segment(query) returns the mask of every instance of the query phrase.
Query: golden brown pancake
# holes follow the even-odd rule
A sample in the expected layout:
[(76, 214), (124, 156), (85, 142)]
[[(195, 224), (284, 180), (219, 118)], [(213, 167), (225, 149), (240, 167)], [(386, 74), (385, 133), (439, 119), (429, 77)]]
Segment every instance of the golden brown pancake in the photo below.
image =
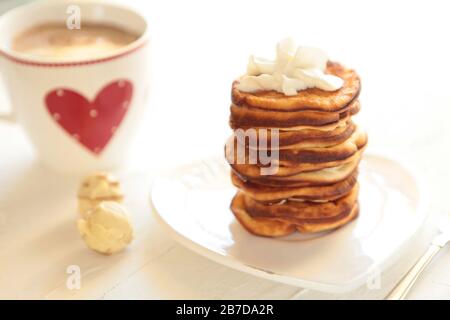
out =
[[(328, 168), (338, 167), (351, 162), (359, 161), (360, 155), (359, 151), (363, 149), (367, 143), (367, 135), (361, 131), (356, 131), (349, 140), (343, 143), (334, 147), (292, 150), (280, 150), (278, 155), (279, 161), (274, 158), (273, 163), (278, 165), (277, 170), (270, 176), (275, 177), (288, 177), (307, 172), (316, 171)], [(242, 176), (251, 179), (261, 177), (261, 168), (268, 167), (259, 163), (250, 163), (250, 154), (248, 148), (244, 149), (246, 153), (244, 162), (239, 163), (237, 148), (237, 144), (232, 144), (233, 140), (229, 140), (226, 149), (226, 157), (232, 168)], [(256, 150), (252, 150), (255, 161), (259, 154)], [(234, 154), (230, 152), (234, 146)]]
[(257, 175), (254, 177), (250, 177), (247, 175), (243, 175), (233, 168), (234, 172), (245, 180), (249, 180), (254, 183), (269, 186), (279, 187), (280, 186), (300, 187), (309, 186), (326, 185), (333, 184), (346, 179), (355, 172), (360, 161), (361, 157), (361, 152), (365, 149), (361, 149), (354, 157), (351, 162), (336, 167), (321, 169), (322, 170), (304, 172), (290, 176), (261, 175)]
[(349, 193), (343, 197), (335, 200), (320, 203), (316, 202), (301, 202), (288, 200), (278, 204), (268, 204), (262, 203), (248, 196), (243, 193), (245, 209), (248, 214), (254, 218), (271, 218), (295, 224), (306, 222), (313, 222), (318, 219), (329, 219), (347, 214), (350, 212), (357, 200), (359, 188), (358, 184), (355, 184)]
[(367, 134), (361, 130), (357, 129), (347, 140), (337, 145), (326, 147), (300, 148), (280, 150), (279, 152), (280, 166), (295, 167), (300, 164), (311, 163), (320, 163), (343, 160), (347, 159), (355, 154), (355, 153), (366, 145), (368, 140)]
[(347, 178), (334, 184), (326, 185), (299, 187), (295, 187), (283, 186), (275, 187), (260, 185), (254, 183), (250, 181), (245, 181), (233, 172), (231, 174), (232, 183), (246, 195), (258, 201), (266, 203), (276, 203), (286, 199), (310, 201), (324, 200), (328, 201), (340, 198), (349, 193), (356, 183), (357, 181), (357, 171), (355, 171)]
[(253, 218), (249, 216), (245, 210), (243, 203), (243, 197), (241, 193), (238, 193), (233, 199), (230, 208), (236, 218), (245, 229), (251, 233), (260, 236), (272, 237), (276, 237), (285, 236), (290, 234), (297, 230), (295, 225), (288, 222), (277, 221), (273, 219), (259, 218)]
[(232, 91), (232, 102), (237, 105), (244, 105), (267, 110), (286, 111), (314, 110), (318, 111), (337, 112), (343, 109), (358, 96), (360, 89), (360, 79), (354, 70), (348, 69), (337, 63), (333, 62), (328, 62), (327, 66), (326, 73), (338, 76), (344, 80), (343, 88), (335, 91), (325, 91), (315, 88), (304, 90), (293, 96), (287, 96), (282, 93), (274, 91), (263, 91), (251, 93), (239, 91), (236, 86), (237, 81), (233, 84)]
[[(292, 131), (294, 130), (287, 131), (283, 130), (279, 130), (278, 134), (279, 142), (279, 149), (286, 149), (311, 148), (334, 146), (344, 142), (353, 134), (356, 129), (356, 125), (350, 120), (340, 122), (339, 126), (335, 127), (330, 130), (322, 130), (314, 128), (306, 128), (302, 130)], [(268, 143), (266, 147), (264, 144), (259, 144), (258, 149), (265, 150), (269, 149), (272, 146)], [(271, 142), (271, 135), (272, 131), (270, 129), (266, 131), (268, 141)], [(261, 136), (260, 129), (255, 129), (257, 133), (257, 137)], [(237, 135), (236, 138), (240, 138), (241, 143), (244, 137)]]
[(360, 154), (356, 153), (347, 158), (339, 160), (332, 160), (327, 162), (313, 163), (299, 163), (294, 166), (284, 166), (280, 165), (276, 166), (278, 162), (274, 161), (273, 170), (274, 170), (272, 174), (266, 176), (262, 175), (262, 168), (269, 168), (269, 166), (264, 166), (256, 164), (238, 164), (230, 163), (231, 168), (240, 175), (249, 179), (270, 178), (281, 180), (293, 180), (300, 181), (295, 177), (301, 177), (302, 174), (312, 174), (326, 169), (339, 168), (349, 163), (358, 162)]
[[(344, 159), (350, 157), (358, 150), (366, 145), (368, 138), (366, 134), (352, 123), (338, 132), (336, 136), (326, 135), (322, 139), (318, 137), (312, 140), (295, 142), (297, 138), (294, 132), (280, 132), (278, 135), (278, 147), (270, 144), (272, 144), (272, 131), (267, 131), (268, 136), (265, 138), (264, 132), (254, 131), (254, 134), (249, 135), (239, 134), (236, 132), (228, 139), (225, 150), (227, 159), (231, 162), (237, 162), (238, 148), (242, 148), (245, 152), (247, 158), (251, 152), (255, 155), (260, 151), (264, 154), (270, 154), (269, 151), (278, 150), (279, 156), (280, 164), (284, 166), (295, 165), (299, 163), (313, 163)], [(290, 140), (296, 144), (286, 145)], [(288, 134), (294, 133), (292, 136)]]
[(269, 237), (277, 237), (289, 235), (296, 230), (303, 233), (320, 232), (335, 229), (348, 223), (357, 217), (359, 212), (359, 207), (357, 203), (355, 203), (352, 209), (347, 214), (343, 214), (330, 219), (317, 219), (314, 221), (304, 221), (296, 224), (271, 218), (255, 218), (250, 216), (245, 209), (244, 200), (244, 196), (242, 193), (238, 193), (233, 199), (230, 208), (237, 219), (246, 230), (255, 235)]
[(338, 112), (312, 111), (273, 111), (243, 106), (238, 106), (233, 104), (230, 108), (230, 126), (235, 129), (238, 128), (277, 128), (281, 129), (292, 128), (297, 128), (301, 126), (324, 126), (336, 123), (340, 120), (346, 118), (350, 115), (358, 113), (360, 109), (360, 104), (358, 100), (354, 100), (342, 110)]
[(359, 213), (359, 205), (357, 202), (352, 209), (352, 211), (347, 215), (342, 216), (337, 219), (325, 220), (314, 222), (307, 222), (300, 224), (296, 226), (297, 230), (302, 233), (314, 233), (332, 230), (347, 224), (357, 218)]

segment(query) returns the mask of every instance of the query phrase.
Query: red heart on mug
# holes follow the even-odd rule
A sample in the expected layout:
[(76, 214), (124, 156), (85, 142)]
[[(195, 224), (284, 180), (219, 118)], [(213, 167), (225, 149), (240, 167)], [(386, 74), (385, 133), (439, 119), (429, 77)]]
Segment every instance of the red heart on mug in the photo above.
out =
[(65, 88), (58, 88), (53, 90), (47, 94), (45, 100), (48, 111), (53, 118), (68, 134), (93, 153), (98, 155), (102, 152), (113, 136), (127, 112), (132, 98), (133, 86), (131, 82), (127, 80), (117, 80), (107, 85), (98, 93), (93, 101), (90, 101), (81, 94), (73, 90)]

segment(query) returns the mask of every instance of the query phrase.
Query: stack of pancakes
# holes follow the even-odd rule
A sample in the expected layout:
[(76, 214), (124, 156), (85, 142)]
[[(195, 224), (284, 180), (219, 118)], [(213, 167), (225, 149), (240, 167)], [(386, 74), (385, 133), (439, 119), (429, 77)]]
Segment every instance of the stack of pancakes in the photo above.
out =
[(358, 95), (360, 91), (360, 79), (354, 71), (346, 68), (337, 63), (328, 62), (326, 73), (335, 75), (345, 80), (342, 88), (333, 92), (320, 90), (316, 88), (304, 90), (293, 96), (289, 96), (273, 91), (264, 91), (251, 93), (239, 91), (236, 87), (237, 83), (233, 83), (230, 123), (232, 129), (264, 131), (268, 133), (268, 138), (264, 137), (269, 143), (258, 143), (257, 149), (267, 148), (266, 152), (273, 152), (274, 148), (270, 144), (270, 136), (279, 129), (277, 171), (270, 175), (261, 175), (261, 168), (268, 165), (262, 163), (238, 162), (236, 158), (238, 145), (245, 146), (246, 158), (255, 147), (244, 136), (243, 140), (236, 134), (229, 139), (226, 148), (226, 156), (232, 168), (231, 180), (239, 190), (231, 203), (231, 209), (238, 220), (249, 232), (263, 236), (284, 236), (297, 230), (303, 233), (318, 232), (333, 229), (343, 225), (357, 217), (359, 211), (357, 198), (359, 188), (357, 180), (358, 168), (362, 153), (367, 143), (367, 135), (352, 121), (352, 117), (360, 110)]

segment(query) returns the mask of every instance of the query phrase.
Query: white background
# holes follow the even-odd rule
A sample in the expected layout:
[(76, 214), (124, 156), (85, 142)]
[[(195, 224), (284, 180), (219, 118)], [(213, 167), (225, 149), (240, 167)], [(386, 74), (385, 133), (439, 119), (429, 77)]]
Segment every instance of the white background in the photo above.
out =
[[(362, 111), (358, 117), (361, 125), (369, 132), (370, 148), (398, 154), (415, 164), (429, 183), (432, 196), (430, 211), (433, 216), (428, 225), (428, 236), (435, 232), (433, 225), (434, 217), (447, 212), (450, 155), (448, 151), (450, 132), (447, 122), (450, 115), (450, 52), (449, 35), (450, 31), (449, 6), (446, 1), (198, 1), (159, 1), (127, 0), (122, 2), (139, 8), (149, 19), (152, 38), (152, 69), (153, 85), (149, 109), (134, 143), (129, 172), (138, 172), (129, 184), (137, 202), (135, 215), (146, 216), (147, 181), (151, 172), (222, 152), (225, 139), (230, 133), (228, 122), (231, 82), (244, 71), (249, 54), (273, 57), (276, 42), (286, 36), (293, 36), (303, 45), (317, 46), (325, 50), (331, 58), (357, 70), (362, 78), (363, 90), (361, 95)], [(118, 267), (110, 260), (102, 263), (108, 266), (109, 276), (98, 276), (79, 292), (65, 292), (60, 279), (51, 278), (56, 271), (41, 261), (42, 252), (50, 251), (54, 259), (60, 255), (45, 241), (32, 257), (26, 249), (16, 252), (9, 244), (0, 247), (0, 254), (16, 259), (3, 266), (4, 276), (0, 278), (0, 297), (71, 297), (206, 298), (288, 298), (303, 292), (298, 289), (247, 276), (212, 263), (176, 245), (151, 221), (145, 220), (152, 234), (138, 241)], [(13, 126), (0, 126), (1, 145), (7, 151), (0, 154), (0, 211), (7, 214), (9, 236), (13, 227), (19, 228), (30, 217), (16, 213), (43, 210), (33, 213), (43, 235), (48, 228), (43, 219), (53, 217), (55, 210), (66, 210), (77, 179), (65, 180), (66, 189), (61, 190), (62, 178), (55, 176), (49, 178), (41, 171), (24, 174), (24, 170), (36, 170), (32, 153), (20, 131)], [(450, 252), (445, 248), (411, 294), (412, 298), (450, 298)], [(356, 296), (382, 298), (388, 287), (382, 293), (360, 293)], [(51, 190), (58, 190), (59, 198), (42, 202)], [(47, 179), (48, 193), (39, 189), (39, 179)], [(12, 273), (19, 264), (27, 276)], [(424, 248), (417, 247), (417, 251), (409, 258), (412, 262)], [(309, 292), (305, 297), (328, 297)], [(394, 281), (407, 269), (407, 264), (398, 273)], [(32, 205), (22, 200), (31, 198), (36, 202)], [(32, 262), (37, 271), (23, 265)], [(20, 186), (11, 190), (11, 184)]]
[[(171, 162), (181, 153), (202, 154), (223, 148), (217, 142), (227, 137), (227, 121), (229, 102), (229, 89), (232, 80), (244, 71), (249, 54), (253, 53), (273, 57), (276, 41), (287, 36), (293, 36), (303, 45), (317, 46), (324, 49), (330, 57), (355, 69), (360, 73), (363, 82), (361, 122), (370, 133), (372, 147), (390, 148), (398, 152), (406, 152), (416, 143), (427, 139), (438, 130), (444, 130), (445, 116), (433, 117), (440, 112), (434, 98), (443, 103), (448, 102), (440, 98), (446, 95), (450, 71), (448, 35), (450, 31), (450, 22), (445, 1), (224, 1), (132, 1), (149, 16), (153, 36), (154, 90), (150, 118), (153, 135), (159, 133), (161, 121), (166, 125), (165, 139), (153, 139), (154, 149), (164, 148), (164, 159)], [(154, 152), (149, 152), (148, 157), (154, 157)], [(167, 150), (166, 145), (174, 146)], [(438, 134), (449, 134), (443, 131)]]

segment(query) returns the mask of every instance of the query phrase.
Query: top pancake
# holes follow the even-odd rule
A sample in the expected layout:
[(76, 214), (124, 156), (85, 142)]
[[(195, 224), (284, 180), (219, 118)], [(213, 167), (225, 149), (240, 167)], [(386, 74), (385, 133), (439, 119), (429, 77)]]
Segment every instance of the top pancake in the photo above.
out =
[(334, 91), (325, 91), (315, 88), (303, 90), (292, 96), (287, 96), (281, 93), (275, 91), (243, 92), (237, 89), (237, 81), (233, 83), (232, 92), (232, 102), (236, 105), (241, 105), (268, 110), (285, 111), (292, 111), (309, 110), (333, 112), (337, 112), (343, 109), (358, 96), (360, 89), (360, 81), (359, 77), (354, 70), (348, 69), (337, 63), (333, 62), (328, 62), (326, 71), (325, 72), (339, 77), (343, 79), (344, 83), (341, 89)]

